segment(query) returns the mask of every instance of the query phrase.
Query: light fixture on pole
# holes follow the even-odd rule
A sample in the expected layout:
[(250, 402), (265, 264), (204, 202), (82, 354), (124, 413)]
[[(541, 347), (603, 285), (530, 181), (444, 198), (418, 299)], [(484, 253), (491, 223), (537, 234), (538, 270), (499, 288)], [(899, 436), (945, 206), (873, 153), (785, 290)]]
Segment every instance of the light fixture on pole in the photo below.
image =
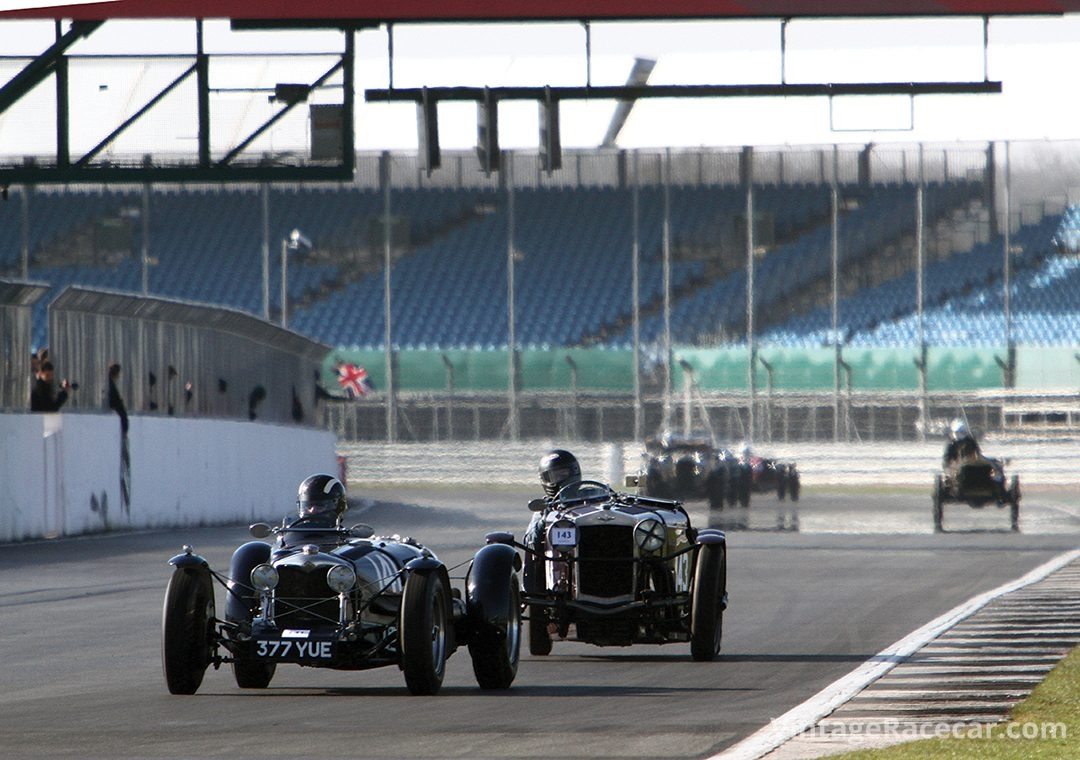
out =
[(311, 240), (304, 235), (299, 229), (293, 229), (287, 237), (282, 239), (281, 256), (281, 326), (287, 329), (287, 254), (289, 250), (296, 251), (305, 248), (310, 251), (313, 247)]

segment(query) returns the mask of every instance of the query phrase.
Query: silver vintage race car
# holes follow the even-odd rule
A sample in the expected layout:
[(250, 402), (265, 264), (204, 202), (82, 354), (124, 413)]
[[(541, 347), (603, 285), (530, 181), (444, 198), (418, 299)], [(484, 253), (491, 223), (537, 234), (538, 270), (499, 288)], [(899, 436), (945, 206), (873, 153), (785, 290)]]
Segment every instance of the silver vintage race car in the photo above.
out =
[[(310, 667), (357, 671), (391, 664), (401, 668), (410, 693), (432, 695), (441, 688), (447, 659), (460, 644), (468, 645), (478, 685), (486, 689), (507, 689), (516, 676), (521, 628), (517, 553), (506, 546), (484, 546), (471, 559), (463, 596), (451, 586), (446, 566), (427, 548), (407, 536), (374, 536), (371, 527), (360, 524), (347, 529), (318, 515), (288, 519), (278, 528), (259, 522), (250, 527), (254, 538), (277, 537), (275, 544), (251, 540), (235, 550), (227, 577), (216, 571), (189, 547), (168, 561), (174, 569), (166, 594), (163, 613), (163, 672), (171, 694), (195, 694), (208, 667), (230, 663), (238, 687), (266, 688), (280, 663), (292, 663)], [(214, 591), (215, 582), (225, 588), (225, 617), (218, 617)]]
[(534, 537), (518, 544), (510, 533), (489, 534), (488, 542), (512, 545), (525, 551), (526, 572), (522, 602), (527, 613), (531, 654), (550, 654), (553, 636), (604, 646), (624, 646), (641, 643), (689, 642), (693, 660), (712, 661), (720, 649), (724, 611), (727, 605), (726, 570), (726, 539), (722, 530), (694, 528), (680, 502), (619, 493), (596, 481), (581, 481), (563, 488), (554, 498), (531, 501), (530, 509), (544, 514)]

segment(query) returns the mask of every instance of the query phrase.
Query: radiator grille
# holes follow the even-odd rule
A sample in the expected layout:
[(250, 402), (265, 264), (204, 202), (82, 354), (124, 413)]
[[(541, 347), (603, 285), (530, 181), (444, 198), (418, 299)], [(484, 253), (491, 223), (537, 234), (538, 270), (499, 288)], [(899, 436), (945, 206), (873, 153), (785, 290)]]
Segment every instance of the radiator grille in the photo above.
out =
[(326, 579), (327, 567), (320, 567), (308, 573), (294, 567), (279, 567), (279, 582), (275, 592), (275, 618), (279, 626), (293, 626), (298, 627), (314, 624), (324, 624), (337, 621), (339, 616), (339, 603), (337, 595), (329, 589)]
[(580, 529), (577, 555), (580, 561), (578, 567), (578, 589), (581, 594), (600, 597), (615, 597), (633, 594), (634, 563), (633, 528), (629, 526), (585, 526)]

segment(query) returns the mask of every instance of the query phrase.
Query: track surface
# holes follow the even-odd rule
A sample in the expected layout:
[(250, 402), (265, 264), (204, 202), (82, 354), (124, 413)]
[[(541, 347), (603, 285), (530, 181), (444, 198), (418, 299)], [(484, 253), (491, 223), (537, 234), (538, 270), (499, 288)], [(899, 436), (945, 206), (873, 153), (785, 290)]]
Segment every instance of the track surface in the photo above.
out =
[[(410, 697), (394, 667), (350, 674), (281, 665), (269, 690), (240, 691), (228, 670), (211, 671), (194, 697), (169, 696), (160, 672), (160, 609), (170, 569), (165, 562), (184, 543), (191, 543), (221, 571), (247, 531), (237, 526), (97, 537), (0, 547), (0, 756), (6, 757), (410, 757), (700, 757), (713, 753), (752, 732), (915, 628), (971, 596), (1013, 579), (1080, 541), (1080, 500), (1076, 488), (1026, 492), (1020, 534), (1008, 533), (1005, 511), (949, 506), (944, 535), (931, 532), (928, 494), (921, 491), (866, 493), (838, 490), (803, 494), (798, 531), (776, 531), (776, 500), (757, 495), (749, 513), (724, 512), (712, 524), (737, 529), (729, 533), (729, 591), (722, 658), (711, 664), (691, 663), (687, 644), (608, 649), (557, 641), (552, 657), (523, 657), (517, 680), (510, 692), (479, 692), (465, 650), (452, 656), (443, 690), (436, 698)], [(351, 517), (371, 523), (382, 533), (411, 534), (428, 544), (451, 566), (473, 554), (487, 530), (524, 528), (529, 516), (523, 505), (531, 494), (503, 491), (484, 497), (458, 488), (368, 492), (379, 501)], [(690, 505), (698, 525), (708, 518), (701, 505)]]

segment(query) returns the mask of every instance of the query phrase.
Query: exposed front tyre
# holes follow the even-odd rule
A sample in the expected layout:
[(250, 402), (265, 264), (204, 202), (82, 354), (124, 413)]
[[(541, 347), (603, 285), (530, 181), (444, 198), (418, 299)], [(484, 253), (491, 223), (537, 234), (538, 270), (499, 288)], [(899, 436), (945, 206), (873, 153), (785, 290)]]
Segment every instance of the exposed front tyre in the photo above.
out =
[(1015, 475), (1011, 478), (1008, 499), (1010, 506), (1010, 527), (1013, 532), (1019, 532), (1019, 511), (1021, 495), (1019, 480), (1018, 476)]
[(799, 472), (792, 472), (788, 474), (788, 491), (791, 501), (796, 502), (799, 500), (800, 492), (801, 488)]
[(407, 687), (412, 695), (435, 695), (439, 690), (443, 681), (448, 654), (449, 616), (449, 592), (440, 574), (436, 572), (412, 572), (406, 582), (402, 599), (399, 626), (399, 642), (403, 670)]
[(723, 624), (723, 598), (726, 591), (726, 549), (724, 543), (704, 545), (699, 549), (693, 582), (691, 618), (691, 656), (694, 661), (712, 661), (720, 650)]
[(552, 640), (548, 628), (547, 618), (542, 609), (530, 606), (528, 623), (529, 639), (529, 651), (532, 656), (548, 656), (552, 650)]
[(211, 578), (208, 571), (202, 569), (178, 568), (173, 571), (165, 596), (162, 623), (162, 658), (164, 675), (170, 694), (194, 694), (201, 684), (206, 670), (212, 659), (215, 607)]
[(517, 573), (510, 573), (506, 580), (507, 609), (509, 614), (497, 622), (497, 627), (488, 623), (468, 646), (473, 665), (474, 674), (481, 689), (508, 689), (516, 676), (519, 660), (521, 632), (520, 599), (519, 583)]
[(276, 663), (269, 662), (234, 660), (232, 664), (233, 675), (237, 686), (241, 688), (264, 689), (268, 687), (276, 671)]

